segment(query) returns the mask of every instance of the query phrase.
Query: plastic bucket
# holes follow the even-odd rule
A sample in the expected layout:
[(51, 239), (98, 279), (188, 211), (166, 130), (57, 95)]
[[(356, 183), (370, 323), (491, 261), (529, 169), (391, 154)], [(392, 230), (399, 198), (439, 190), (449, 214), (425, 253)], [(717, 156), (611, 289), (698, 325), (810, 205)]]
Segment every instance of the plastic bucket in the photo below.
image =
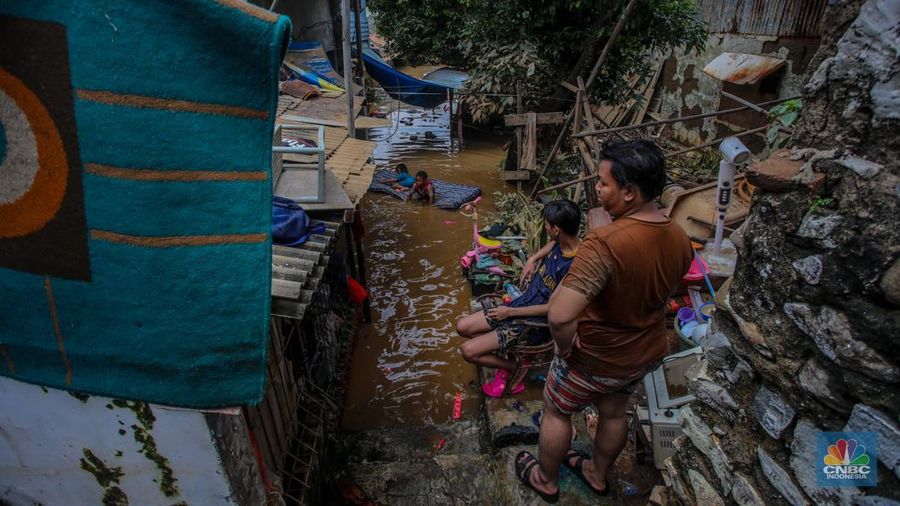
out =
[[(682, 351), (688, 349), (694, 348), (699, 345), (695, 342), (690, 334), (686, 335), (682, 331), (682, 327), (677, 316), (674, 319), (674, 329), (681, 343)], [(695, 320), (692, 321), (696, 324)], [(690, 328), (686, 330), (691, 330)]]

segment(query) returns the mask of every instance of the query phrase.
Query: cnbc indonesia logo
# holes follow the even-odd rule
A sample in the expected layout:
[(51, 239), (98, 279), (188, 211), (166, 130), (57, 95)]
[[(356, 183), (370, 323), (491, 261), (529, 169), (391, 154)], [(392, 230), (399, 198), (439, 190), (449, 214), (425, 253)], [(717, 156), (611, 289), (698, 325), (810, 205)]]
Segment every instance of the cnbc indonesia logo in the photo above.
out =
[(871, 471), (870, 458), (866, 451), (866, 447), (857, 443), (855, 439), (841, 439), (828, 447), (828, 453), (823, 459), (825, 476), (829, 479), (866, 479)]
[(858, 432), (856, 433), (818, 433), (817, 438), (818, 453), (821, 459), (817, 475), (817, 481), (820, 486), (877, 486), (877, 470), (876, 455), (877, 445), (876, 434), (869, 432)]

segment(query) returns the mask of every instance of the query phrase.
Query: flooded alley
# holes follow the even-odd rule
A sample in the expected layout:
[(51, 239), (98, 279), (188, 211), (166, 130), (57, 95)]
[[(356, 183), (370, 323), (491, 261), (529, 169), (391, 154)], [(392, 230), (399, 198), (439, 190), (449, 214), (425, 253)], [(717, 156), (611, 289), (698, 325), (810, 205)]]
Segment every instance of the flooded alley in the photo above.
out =
[(807, 505), (900, 506), (900, 142), (900, 0), (593, 0), (576, 2), (351, 0), (0, 1), (0, 470), (0, 506), (139, 505), (311, 506), (541, 506), (718, 506)]
[[(413, 204), (386, 195), (369, 192), (362, 202), (366, 231), (365, 242), (373, 323), (363, 326), (353, 353), (342, 424), (345, 429), (356, 430), (404, 425), (411, 426), (442, 423), (450, 420), (456, 393), (463, 392), (462, 417), (477, 417), (480, 402), (468, 384), (476, 379), (476, 368), (462, 360), (457, 348), (461, 340), (455, 332), (455, 320), (469, 311), (470, 286), (460, 272), (459, 257), (472, 246), (472, 221), (458, 212)], [(433, 178), (481, 187), (482, 191), (481, 209), (493, 209), (494, 191), (504, 190), (497, 168), (503, 154), (501, 137), (482, 132), (466, 131), (463, 150), (455, 137), (451, 139), (448, 103), (429, 110), (408, 107), (389, 100), (380, 109), (391, 113), (392, 127), (372, 131), (371, 140), (378, 142), (373, 159), (380, 168), (406, 162), (411, 174), (423, 169)]]

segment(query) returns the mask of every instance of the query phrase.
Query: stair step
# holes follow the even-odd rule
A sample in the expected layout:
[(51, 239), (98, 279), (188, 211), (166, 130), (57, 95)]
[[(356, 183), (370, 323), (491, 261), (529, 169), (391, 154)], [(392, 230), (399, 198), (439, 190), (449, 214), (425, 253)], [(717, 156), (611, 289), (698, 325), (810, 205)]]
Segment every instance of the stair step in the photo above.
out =
[(430, 459), (390, 462), (349, 464), (346, 469), (356, 484), (377, 504), (388, 504), (396, 506), (483, 504), (515, 504), (496, 483), (493, 458), (482, 455), (438, 455)]
[[(436, 455), (454, 454), (459, 455), (474, 455), (482, 453), (481, 432), (476, 421), (461, 421), (456, 423), (436, 426), (376, 429), (358, 432), (345, 432), (342, 437), (344, 449), (351, 462), (374, 462), (411, 461), (431, 458)], [(441, 450), (436, 450), (442, 438), (445, 442)]]

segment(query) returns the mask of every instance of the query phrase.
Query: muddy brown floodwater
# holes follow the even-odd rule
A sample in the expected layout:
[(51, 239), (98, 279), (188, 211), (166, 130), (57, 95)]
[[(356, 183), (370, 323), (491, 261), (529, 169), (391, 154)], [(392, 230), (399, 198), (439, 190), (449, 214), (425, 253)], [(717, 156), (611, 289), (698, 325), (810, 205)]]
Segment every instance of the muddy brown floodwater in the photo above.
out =
[[(368, 286), (371, 294), (372, 324), (363, 326), (352, 356), (342, 426), (350, 431), (402, 425), (415, 426), (451, 421), (455, 394), (462, 392), (462, 418), (475, 417), (479, 406), (477, 391), (469, 384), (476, 379), (476, 368), (463, 360), (456, 348), (462, 340), (455, 333), (455, 321), (469, 310), (470, 289), (460, 270), (459, 257), (472, 246), (472, 221), (457, 212), (406, 203), (387, 195), (368, 193), (362, 203), (362, 214), (367, 233), (365, 239)], [(463, 149), (459, 150), (455, 139), (451, 142), (447, 104), (433, 110), (399, 107), (393, 101), (384, 104), (382, 110), (391, 114), (393, 127), (372, 131), (371, 139), (378, 142), (374, 156), (379, 169), (401, 162), (406, 163), (411, 174), (423, 169), (433, 178), (481, 187), (483, 199), (479, 209), (493, 209), (494, 191), (506, 190), (497, 169), (502, 156), (503, 137), (486, 134), (474, 135), (467, 129)]]

